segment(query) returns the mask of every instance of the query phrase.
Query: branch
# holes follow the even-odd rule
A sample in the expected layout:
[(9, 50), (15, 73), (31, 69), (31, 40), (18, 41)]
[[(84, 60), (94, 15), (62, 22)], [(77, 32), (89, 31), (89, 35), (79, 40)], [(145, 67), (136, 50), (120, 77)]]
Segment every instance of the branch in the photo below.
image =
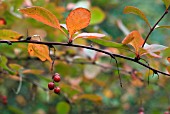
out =
[(166, 9), (162, 16), (160, 18), (150, 30), (146, 37), (144, 42), (142, 46), (142, 48), (143, 48), (150, 35), (158, 24), (164, 17), (167, 13), (168, 15), (168, 9)]
[(92, 50), (103, 53), (110, 56), (110, 57), (114, 59), (116, 57), (128, 60), (136, 63), (145, 67), (146, 68), (150, 69), (151, 70), (156, 74), (160, 73), (161, 74), (168, 76), (170, 76), (170, 74), (163, 72), (159, 70), (153, 68), (139, 61), (135, 61), (137, 60), (134, 58), (128, 57), (123, 55), (111, 53), (112, 52), (104, 51), (105, 50), (95, 48), (90, 46), (80, 45), (67, 43), (55, 42), (43, 42), (41, 41), (27, 40), (11, 41), (4, 40), (0, 40), (0, 43), (5, 43), (9, 44), (10, 41), (10, 44), (15, 43), (29, 43), (40, 44), (49, 45), (47, 46), (56, 45), (65, 46), (69, 47), (73, 47), (84, 48)]

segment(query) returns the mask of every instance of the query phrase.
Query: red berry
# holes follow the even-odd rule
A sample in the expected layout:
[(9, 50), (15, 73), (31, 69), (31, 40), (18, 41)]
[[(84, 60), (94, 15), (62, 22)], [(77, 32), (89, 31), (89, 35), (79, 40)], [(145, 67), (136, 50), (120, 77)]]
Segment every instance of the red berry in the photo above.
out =
[(165, 111), (164, 114), (170, 114), (169, 111)]
[(55, 83), (52, 82), (48, 83), (48, 88), (51, 90), (53, 90), (55, 85), (53, 84)]
[(7, 100), (7, 97), (6, 96), (2, 96), (2, 100)]
[(60, 87), (56, 87), (55, 89), (54, 87), (54, 92), (57, 94), (61, 93), (60, 92)]
[(60, 75), (57, 73), (55, 73), (54, 77), (53, 75), (53, 79), (55, 82), (59, 82), (60, 80)]
[(142, 107), (140, 107), (138, 111), (138, 114), (144, 114), (144, 108)]
[(3, 103), (5, 105), (7, 105), (8, 101), (6, 100), (4, 100)]
[(5, 25), (6, 25), (6, 20), (4, 18), (0, 18), (0, 26)]

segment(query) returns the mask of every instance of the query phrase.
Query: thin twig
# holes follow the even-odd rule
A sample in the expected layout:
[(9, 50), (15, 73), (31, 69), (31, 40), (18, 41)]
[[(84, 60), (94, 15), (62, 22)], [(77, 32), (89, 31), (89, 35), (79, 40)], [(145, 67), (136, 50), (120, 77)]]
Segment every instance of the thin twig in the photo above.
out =
[(115, 57), (116, 57), (128, 60), (134, 62), (143, 66), (146, 68), (147, 68), (153, 71), (154, 72), (162, 74), (168, 76), (170, 76), (170, 74), (163, 72), (159, 70), (153, 68), (139, 61), (136, 61), (136, 59), (122, 55), (118, 54), (116, 54), (100, 49), (99, 49), (92, 47), (83, 45), (73, 44), (64, 43), (58, 42), (47, 42), (37, 41), (29, 40), (31, 41), (24, 40), (14, 41), (0, 40), (0, 43), (7, 43), (8, 45), (8, 42), (11, 42), (11, 44), (14, 43), (32, 43), (37, 44), (52, 45), (58, 45), (62, 46), (73, 47), (84, 48), (92, 50), (103, 53), (112, 57), (112, 58)]
[(166, 9), (162, 16), (160, 18), (150, 30), (146, 37), (144, 42), (142, 46), (142, 48), (143, 48), (150, 35), (158, 24), (164, 17), (168, 12), (168, 9)]

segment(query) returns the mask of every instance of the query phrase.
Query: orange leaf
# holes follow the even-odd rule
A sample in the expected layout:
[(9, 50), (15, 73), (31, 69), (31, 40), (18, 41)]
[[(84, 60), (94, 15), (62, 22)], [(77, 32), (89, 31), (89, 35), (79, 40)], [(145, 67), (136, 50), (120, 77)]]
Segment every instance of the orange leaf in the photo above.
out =
[[(170, 74), (170, 66), (167, 66), (166, 68), (169, 74)], [(168, 61), (169, 61), (169, 60), (168, 59)]]
[(129, 44), (133, 46), (135, 50), (135, 52), (138, 56), (139, 48), (143, 45), (144, 41), (142, 37), (138, 31), (133, 31), (127, 36), (126, 36), (122, 42), (124, 44)]
[(74, 9), (73, 12), (72, 10), (66, 19), (66, 23), (69, 33), (69, 38), (72, 39), (73, 34), (79, 30), (80, 30), (88, 26), (89, 25), (91, 16), (90, 11), (84, 8), (76, 8), (78, 9)]
[(104, 34), (96, 33), (81, 33), (77, 35), (74, 39), (74, 40), (78, 38), (82, 38), (91, 39), (105, 37), (105, 35)]
[(35, 19), (36, 20), (48, 25), (52, 27), (57, 28), (61, 30), (62, 30), (59, 23), (58, 18), (57, 20), (56, 16), (46, 9), (38, 6), (34, 6), (32, 7), (21, 9), (18, 10), (23, 13), (24, 14), (25, 14), (30, 17)]
[(32, 56), (36, 56), (37, 57), (42, 61), (48, 60), (48, 61), (52, 62), (52, 60), (49, 55), (49, 50), (47, 46), (42, 44), (37, 44), (29, 43), (28, 46), (28, 51), (31, 57)]
[(167, 58), (168, 62), (170, 62), (170, 57)]

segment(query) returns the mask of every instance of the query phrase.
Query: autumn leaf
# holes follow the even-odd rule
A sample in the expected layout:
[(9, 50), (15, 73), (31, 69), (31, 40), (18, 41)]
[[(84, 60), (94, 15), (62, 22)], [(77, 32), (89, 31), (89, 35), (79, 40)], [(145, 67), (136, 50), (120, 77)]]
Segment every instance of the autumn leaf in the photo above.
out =
[(16, 41), (23, 37), (24, 36), (14, 31), (5, 29), (1, 29), (3, 30), (0, 30), (0, 39), (3, 40), (9, 40)]
[(78, 38), (92, 39), (104, 37), (106, 36), (104, 34), (96, 33), (81, 33), (79, 34), (75, 37), (74, 37), (73, 41), (74, 40)]
[(122, 42), (122, 44), (129, 44), (133, 46), (135, 50), (135, 52), (138, 56), (139, 50), (139, 48), (142, 47), (142, 46), (144, 42), (143, 38), (142, 37), (138, 31), (133, 31), (128, 35), (126, 36)]
[(147, 24), (150, 28), (151, 28), (151, 27), (147, 18), (143, 12), (139, 9), (133, 6), (127, 6), (125, 7), (123, 12), (126, 14), (131, 13), (135, 14), (141, 17)]
[(167, 57), (168, 62), (170, 63), (170, 57)]
[(42, 61), (48, 60), (48, 61), (52, 62), (52, 60), (49, 55), (49, 50), (47, 46), (42, 44), (37, 44), (29, 43), (28, 46), (28, 51), (31, 57), (32, 56), (36, 56), (37, 57)]
[(21, 9), (18, 10), (22, 13), (25, 14), (30, 17), (35, 19), (36, 20), (48, 25), (52, 27), (57, 28), (61, 30), (62, 30), (59, 23), (58, 18), (57, 20), (56, 16), (46, 9), (42, 7), (36, 6), (32, 6), (34, 7), (30, 7)]
[(91, 16), (90, 11), (84, 8), (79, 8), (72, 10), (66, 19), (66, 25), (68, 29), (69, 33), (69, 40), (72, 40), (72, 35), (73, 37), (74, 33), (88, 26), (89, 25)]

